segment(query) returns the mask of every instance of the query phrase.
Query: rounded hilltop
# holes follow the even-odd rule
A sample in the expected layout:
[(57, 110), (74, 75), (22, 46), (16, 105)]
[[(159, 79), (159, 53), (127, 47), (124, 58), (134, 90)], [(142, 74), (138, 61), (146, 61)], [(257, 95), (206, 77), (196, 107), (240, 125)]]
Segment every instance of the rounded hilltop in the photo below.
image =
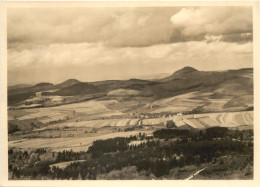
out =
[(177, 71), (173, 73), (173, 75), (182, 74), (190, 73), (193, 72), (198, 71), (198, 70), (192, 67), (188, 66), (187, 66), (179, 70), (177, 70)]
[(52, 86), (54, 84), (47, 82), (43, 82), (36, 84), (33, 86), (37, 87), (48, 86)]

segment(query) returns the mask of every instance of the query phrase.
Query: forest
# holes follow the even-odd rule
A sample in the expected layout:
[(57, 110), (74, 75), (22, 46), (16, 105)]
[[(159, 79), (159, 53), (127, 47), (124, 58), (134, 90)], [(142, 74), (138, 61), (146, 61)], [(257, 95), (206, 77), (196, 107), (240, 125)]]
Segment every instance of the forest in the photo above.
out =
[[(173, 168), (181, 168), (188, 165), (194, 165), (199, 167), (201, 164), (214, 163), (222, 156), (231, 155), (249, 155), (250, 162), (253, 162), (253, 130), (248, 130), (238, 131), (220, 127), (216, 127), (203, 130), (160, 129), (154, 132), (152, 137), (148, 136), (144, 133), (140, 133), (134, 136), (113, 138), (105, 140), (98, 140), (93, 143), (86, 152), (75, 152), (71, 151), (55, 152), (50, 152), (50, 159), (40, 159), (49, 152), (44, 149), (38, 149), (30, 152), (18, 150), (9, 149), (9, 170), (12, 174), (11, 179), (73, 179), (71, 180), (84, 179), (93, 180), (103, 178), (104, 180), (109, 173), (119, 171), (127, 171), (127, 169), (134, 170), (140, 179), (149, 179), (153, 178), (158, 179), (163, 176), (167, 176)], [(52, 165), (56, 163), (68, 162), (72, 161), (68, 166), (63, 169)], [(129, 144), (133, 141), (139, 141), (139, 144)], [(72, 162), (78, 160), (84, 160), (84, 162)], [(125, 179), (123, 176), (119, 177), (121, 179)]]

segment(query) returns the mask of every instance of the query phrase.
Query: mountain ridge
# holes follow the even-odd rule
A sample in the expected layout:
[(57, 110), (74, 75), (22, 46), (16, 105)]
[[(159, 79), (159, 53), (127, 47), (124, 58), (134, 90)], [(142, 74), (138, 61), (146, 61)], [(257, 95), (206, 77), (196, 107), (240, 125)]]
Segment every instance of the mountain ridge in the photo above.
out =
[[(48, 92), (46, 95), (72, 96), (81, 95), (96, 94), (101, 93), (106, 94), (114, 90), (122, 89), (137, 90), (156, 99), (166, 98), (193, 91), (208, 91), (214, 93), (221, 93), (235, 95), (250, 93), (251, 95), (253, 88), (253, 77), (252, 79), (253, 69), (249, 68), (245, 68), (236, 70), (216, 71), (200, 71), (192, 67), (185, 67), (176, 71), (171, 75), (162, 79), (150, 80), (145, 80), (133, 78), (126, 80), (109, 80), (90, 82), (81, 82), (75, 79), (69, 79), (59, 84), (54, 85), (50, 83), (43, 82), (30, 87), (12, 90), (8, 90), (8, 96), (15, 100), (15, 95), (22, 94), (28, 96), (32, 95), (27, 93)], [(57, 90), (50, 92), (47, 90)], [(28, 97), (21, 97), (25, 99)]]

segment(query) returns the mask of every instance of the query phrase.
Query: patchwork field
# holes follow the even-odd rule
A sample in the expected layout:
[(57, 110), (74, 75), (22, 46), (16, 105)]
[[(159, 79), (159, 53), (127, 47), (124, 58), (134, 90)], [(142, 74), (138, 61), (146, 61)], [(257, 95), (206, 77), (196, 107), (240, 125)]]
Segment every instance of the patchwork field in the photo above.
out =
[(60, 123), (48, 126), (41, 128), (33, 130), (36, 131), (40, 131), (50, 129), (62, 128), (66, 127), (85, 128), (92, 128), (111, 127), (117, 127), (130, 126), (134, 126), (138, 124), (139, 119), (109, 119), (105, 120), (96, 120), (86, 121), (74, 122), (70, 122)]
[[(181, 95), (168, 98), (159, 100), (154, 102), (151, 104), (152, 108), (150, 112), (152, 113), (171, 112), (180, 112), (187, 111), (198, 106), (198, 105), (202, 105), (207, 102), (200, 99), (196, 99), (194, 98), (197, 92), (190, 92), (192, 93), (183, 94)], [(209, 94), (211, 93), (207, 93), (207, 95)], [(202, 94), (201, 96), (203, 96)]]
[(253, 128), (253, 112), (251, 111), (243, 111), (245, 112), (214, 113), (197, 114), (191, 115), (184, 115), (180, 116), (176, 115), (172, 117), (165, 118), (143, 119), (142, 122), (143, 125), (156, 125), (160, 124), (165, 125), (167, 121), (168, 121), (172, 120), (175, 124), (175, 125), (179, 127), (183, 125), (187, 125), (193, 128), (197, 128), (199, 129), (216, 126), (229, 127), (250, 126)]
[[(55, 151), (71, 150), (71, 149), (76, 152), (79, 151), (87, 151), (88, 147), (92, 144), (92, 142), (96, 140), (112, 138), (117, 137), (127, 137), (131, 135), (135, 135), (143, 131), (130, 131), (128, 132), (120, 132), (104, 134), (96, 134), (93, 136), (80, 137), (66, 138), (42, 138), (28, 139), (24, 139), (16, 141), (9, 141), (9, 147), (12, 147), (24, 149), (43, 148), (48, 148)], [(146, 131), (145, 133), (149, 135), (150, 134), (152, 134), (152, 131)]]
[(197, 108), (198, 107), (203, 107), (203, 110), (206, 111), (210, 112), (219, 111), (219, 112), (229, 110), (242, 109), (253, 105), (253, 96), (251, 95), (245, 95), (234, 97), (221, 95), (221, 94), (218, 95), (211, 92), (202, 92), (196, 91), (198, 92), (191, 92), (168, 98), (155, 101), (147, 106), (147, 110), (148, 109), (150, 108), (149, 112), (151, 113), (174, 112), (181, 112), (190, 111)]
[(214, 113), (210, 114), (210, 117), (214, 120), (221, 126), (226, 127), (232, 127), (246, 125), (253, 126), (253, 119), (254, 119), (253, 115), (253, 111), (247, 111), (243, 112), (239, 112), (221, 113)]
[(183, 124), (183, 123), (178, 122), (181, 121), (185, 123), (194, 128), (205, 128), (211, 126), (233, 127), (246, 126), (251, 126), (253, 129), (253, 111), (244, 111), (244, 112), (214, 113), (209, 113), (192, 115), (176, 116), (169, 118), (178, 124), (178, 123)]
[[(48, 148), (56, 151), (69, 150), (78, 151), (86, 151), (94, 140), (134, 135), (139, 132), (152, 133), (152, 128), (166, 128), (167, 122), (172, 120), (178, 128), (187, 128), (202, 129), (210, 127), (218, 126), (234, 128), (253, 128), (253, 111), (229, 112), (209, 113), (186, 115), (173, 114), (174, 112), (189, 111), (200, 106), (206, 107), (212, 111), (214, 107), (221, 110), (225, 104), (230, 101), (230, 98), (218, 98), (212, 97), (212, 92), (191, 92), (186, 94), (159, 100), (146, 104), (151, 98), (147, 97), (143, 99), (142, 97), (128, 98), (129, 97), (119, 98), (108, 97), (101, 99), (95, 99), (83, 102), (51, 107), (36, 108), (15, 110), (8, 110), (8, 116), (9, 122), (15, 121), (14, 125), (22, 130), (9, 135), (9, 146), (23, 149), (36, 148)], [(251, 100), (249, 96), (243, 96), (244, 100), (250, 102)], [(30, 124), (25, 128), (20, 128), (20, 126), (26, 123)], [(143, 114), (137, 111), (140, 109), (148, 112)], [(162, 112), (170, 112), (171, 114), (166, 116)], [(232, 99), (233, 103), (238, 100)], [(33, 123), (33, 127), (29, 126)]]
[(60, 120), (64, 120), (69, 118), (73, 115), (78, 114), (84, 114), (84, 116), (89, 116), (93, 118), (96, 114), (98, 116), (96, 117), (101, 117), (117, 115), (122, 115), (123, 113), (116, 110), (112, 110), (107, 107), (108, 106), (117, 102), (119, 102), (115, 100), (111, 100), (99, 101), (94, 100), (90, 101), (86, 101), (86, 102), (70, 104), (53, 107), (37, 108), (30, 109), (10, 110), (8, 112), (8, 119), (11, 120), (15, 120), (13, 119), (20, 120), (37, 119), (43, 123), (45, 124), (48, 123)]
[[(177, 127), (182, 127), (199, 129), (203, 129), (208, 127), (219, 126), (233, 128), (239, 128), (243, 126), (246, 126), (253, 129), (253, 111), (247, 111), (245, 112), (215, 113), (211, 113), (191, 115), (175, 116), (164, 118), (142, 119), (140, 123), (140, 119), (112, 119), (96, 120), (73, 122), (67, 122), (50, 125), (42, 128), (34, 129), (31, 133), (36, 132), (34, 133), (40, 132), (43, 134), (48, 132), (53, 138), (47, 136), (44, 138), (26, 138), (18, 140), (9, 141), (9, 146), (23, 149), (40, 148), (48, 148), (57, 151), (68, 150), (72, 149), (74, 151), (86, 151), (91, 144), (95, 140), (102, 139), (106, 139), (116, 137), (126, 137), (132, 135), (138, 134), (140, 132), (144, 132), (147, 134), (152, 134), (152, 129), (144, 129), (140, 131), (132, 130), (134, 131), (120, 132), (102, 131), (102, 128), (107, 127), (114, 127), (118, 128), (127, 127), (133, 127), (141, 125), (148, 126), (153, 126), (158, 125), (162, 128), (165, 128), (166, 122), (172, 120)], [(101, 130), (96, 133), (89, 133), (85, 134), (83, 131), (89, 128), (90, 129), (94, 128), (98, 130)], [(62, 137), (57, 135), (58, 132), (63, 133)], [(72, 137), (69, 136), (73, 133)], [(36, 116), (36, 113), (32, 116)], [(37, 113), (44, 114), (39, 112)], [(56, 130), (57, 132), (55, 136)]]

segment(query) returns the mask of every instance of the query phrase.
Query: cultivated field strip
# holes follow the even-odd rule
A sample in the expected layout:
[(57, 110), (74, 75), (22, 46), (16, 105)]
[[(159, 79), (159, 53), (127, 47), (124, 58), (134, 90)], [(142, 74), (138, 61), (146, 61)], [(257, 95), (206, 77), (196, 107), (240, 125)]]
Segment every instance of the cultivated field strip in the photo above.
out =
[(253, 112), (251, 111), (247, 111), (243, 112), (238, 112), (222, 113), (218, 113), (214, 114), (214, 113), (209, 115), (211, 119), (212, 119), (218, 124), (221, 126), (226, 127), (232, 127), (246, 125), (252, 126), (253, 124)]
[(88, 101), (80, 103), (76, 103), (58, 106), (52, 107), (29, 109), (22, 109), (18, 111), (23, 114), (16, 117), (13, 117), (17, 115), (12, 111), (10, 115), (9, 114), (9, 119), (13, 119), (15, 118), (18, 120), (24, 120), (37, 119), (43, 123), (45, 124), (54, 121), (62, 120), (68, 117), (68, 114), (76, 113), (80, 114), (84, 114), (86, 116), (90, 116), (98, 118), (98, 117), (102, 118), (103, 117), (110, 117), (116, 115), (123, 115), (123, 113), (117, 110), (112, 110), (107, 107), (112, 104), (116, 104), (118, 101), (114, 100), (110, 100), (100, 101), (92, 100), (94, 101)]
[(150, 119), (143, 119), (142, 122), (143, 125), (153, 125), (164, 124), (166, 122), (166, 118), (154, 118)]
[(202, 129), (206, 127), (200, 123), (199, 120), (195, 119), (184, 119), (183, 121), (188, 125), (192, 127), (198, 129)]
[[(247, 111), (245, 112), (241, 112), (219, 113), (212, 113), (192, 115), (175, 116), (166, 118), (158, 118), (142, 119), (142, 125), (150, 126), (155, 125), (165, 125), (167, 121), (171, 120), (178, 126), (187, 125), (193, 128), (200, 129), (217, 126), (229, 127), (233, 127), (246, 125), (253, 126), (253, 111)], [(92, 120), (88, 121), (70, 122), (66, 122), (48, 126), (38, 129), (33, 130), (38, 131), (49, 129), (62, 128), (66, 127), (85, 128), (100, 128), (109, 126), (111, 127), (115, 127), (134, 126), (138, 125), (139, 119), (106, 119), (102, 120)]]
[[(25, 139), (17, 141), (9, 141), (9, 146), (11, 147), (15, 147), (24, 149), (41, 148), (48, 148), (52, 149), (56, 151), (63, 150), (68, 150), (72, 149), (74, 151), (86, 151), (93, 141), (97, 140), (104, 139), (119, 137), (127, 137), (131, 135), (135, 135), (142, 131), (129, 131), (127, 132), (118, 132), (106, 134), (98, 134), (95, 136), (84, 137), (64, 138), (43, 138), (29, 139)], [(145, 133), (149, 135), (150, 134), (152, 134), (152, 131), (146, 131)]]
[(107, 119), (103, 120), (94, 120), (88, 121), (70, 122), (66, 122), (53, 125), (50, 125), (42, 128), (36, 129), (33, 130), (36, 131), (40, 131), (50, 129), (62, 128), (66, 127), (85, 128), (99, 128), (108, 126), (113, 127), (117, 127), (128, 126), (134, 126), (138, 124), (139, 119)]
[(164, 120), (161, 121), (173, 120), (176, 125), (176, 126), (180, 126), (186, 124), (192, 127), (193, 128), (199, 128), (197, 129), (216, 126), (231, 127), (236, 127), (245, 125), (249, 126), (253, 126), (253, 112), (251, 111), (246, 111), (242, 112), (238, 112), (220, 113), (211, 113), (201, 114), (191, 115), (175, 116), (168, 118), (160, 118)]
[(202, 124), (206, 127), (211, 127), (218, 126), (218, 124), (213, 120), (209, 117), (201, 117), (203, 118), (198, 118), (198, 119), (201, 123)]

